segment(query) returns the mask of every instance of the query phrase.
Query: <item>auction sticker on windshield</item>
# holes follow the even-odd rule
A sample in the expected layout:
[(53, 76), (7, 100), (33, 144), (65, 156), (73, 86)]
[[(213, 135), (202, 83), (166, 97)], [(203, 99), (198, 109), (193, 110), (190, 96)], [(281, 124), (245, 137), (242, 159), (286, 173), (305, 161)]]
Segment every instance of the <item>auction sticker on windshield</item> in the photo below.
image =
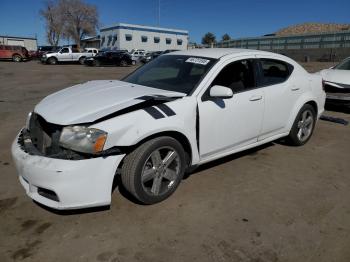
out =
[(184, 62), (199, 64), (203, 65), (207, 65), (210, 61), (211, 60), (205, 59), (192, 57), (190, 58), (189, 58)]

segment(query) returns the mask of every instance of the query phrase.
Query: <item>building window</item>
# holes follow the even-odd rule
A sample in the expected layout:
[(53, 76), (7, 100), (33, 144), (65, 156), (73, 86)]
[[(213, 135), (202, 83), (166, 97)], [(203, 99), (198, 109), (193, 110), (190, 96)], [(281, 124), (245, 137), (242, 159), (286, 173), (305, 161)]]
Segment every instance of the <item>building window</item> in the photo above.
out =
[(143, 42), (147, 42), (148, 41), (148, 37), (146, 36), (141, 36), (141, 41)]
[(112, 46), (114, 46), (116, 41), (117, 41), (117, 36), (116, 33), (113, 37)]
[(177, 39), (177, 45), (182, 45), (183, 41), (182, 39)]
[(166, 44), (169, 44), (167, 45), (171, 44), (171, 38), (166, 38)]
[(130, 34), (126, 34), (125, 37), (126, 41), (132, 41), (132, 35)]
[(159, 43), (160, 42), (160, 38), (158, 37), (154, 37), (154, 43)]
[(103, 36), (101, 40), (101, 46), (103, 46), (105, 41), (105, 36)]
[(108, 38), (107, 46), (109, 46), (111, 44), (112, 40), (112, 35), (109, 35)]

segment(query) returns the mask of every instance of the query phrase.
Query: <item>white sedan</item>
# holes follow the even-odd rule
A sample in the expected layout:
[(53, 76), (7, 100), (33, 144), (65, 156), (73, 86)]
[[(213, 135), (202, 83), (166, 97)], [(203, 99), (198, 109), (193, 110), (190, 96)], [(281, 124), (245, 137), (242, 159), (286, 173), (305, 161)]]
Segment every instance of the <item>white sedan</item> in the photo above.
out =
[(311, 137), (317, 120), (324, 110), (325, 94), (320, 76), (307, 73), (298, 63), (284, 56), (263, 51), (236, 49), (199, 49), (166, 54), (141, 67), (122, 80), (92, 81), (65, 89), (43, 99), (28, 116), (27, 124), (19, 133), (12, 145), (12, 154), (16, 164), (21, 184), (31, 198), (51, 208), (68, 209), (106, 205), (110, 205), (113, 180), (120, 175), (122, 184), (136, 199), (146, 204), (157, 203), (169, 197), (176, 189), (181, 181), (185, 171), (192, 167), (284, 137), (293, 145), (300, 146), (306, 143)]
[(327, 102), (337, 104), (350, 105), (350, 56), (337, 65), (329, 69), (322, 70), (320, 73), (324, 80), (325, 88), (327, 95)]

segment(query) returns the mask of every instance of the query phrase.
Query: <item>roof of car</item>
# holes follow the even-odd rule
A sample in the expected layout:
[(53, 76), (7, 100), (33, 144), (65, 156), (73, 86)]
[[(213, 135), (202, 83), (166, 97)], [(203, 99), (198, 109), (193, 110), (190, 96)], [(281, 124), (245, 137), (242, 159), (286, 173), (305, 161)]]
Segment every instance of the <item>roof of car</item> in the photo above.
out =
[(194, 49), (179, 51), (169, 53), (166, 55), (179, 55), (198, 56), (212, 58), (213, 58), (217, 59), (227, 55), (231, 55), (238, 54), (236, 55), (251, 54), (251, 53), (258, 54), (271, 54), (273, 53), (263, 51), (248, 49), (228, 48), (207, 48), (203, 49)]

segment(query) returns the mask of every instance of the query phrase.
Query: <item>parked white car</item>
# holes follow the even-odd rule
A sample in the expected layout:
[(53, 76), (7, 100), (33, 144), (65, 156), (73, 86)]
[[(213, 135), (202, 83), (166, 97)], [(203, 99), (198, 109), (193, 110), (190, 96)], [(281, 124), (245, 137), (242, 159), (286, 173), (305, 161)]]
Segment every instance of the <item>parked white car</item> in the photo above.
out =
[(146, 54), (146, 51), (142, 49), (134, 49), (130, 52), (131, 58), (134, 62), (135, 63), (139, 62)]
[(99, 50), (96, 48), (85, 48), (84, 51), (86, 53), (92, 53), (92, 56), (96, 56), (98, 54)]
[(331, 68), (320, 71), (321, 76), (324, 80), (325, 88), (327, 95), (327, 102), (346, 105), (350, 105), (350, 56), (337, 65)]
[(62, 90), (43, 99), (28, 116), (27, 124), (19, 133), (12, 145), (12, 153), (19, 175), (19, 179), (27, 194), (37, 202), (56, 209), (70, 209), (106, 205), (110, 205), (113, 182), (116, 176), (121, 176), (122, 185), (138, 200), (147, 204), (157, 203), (167, 198), (175, 191), (186, 169), (284, 137), (293, 145), (299, 146), (304, 144), (310, 139), (317, 120), (324, 110), (325, 94), (322, 88), (321, 76), (308, 74), (298, 63), (284, 56), (267, 52), (239, 49), (197, 49), (170, 53), (162, 56), (141, 67), (122, 80), (91, 81)]
[(84, 63), (85, 58), (94, 56), (98, 53), (93, 51), (95, 50), (98, 51), (95, 48), (84, 51), (86, 52), (81, 52), (77, 49), (69, 47), (63, 47), (57, 52), (44, 54), (41, 59), (42, 63), (55, 64), (59, 62), (79, 62), (80, 64), (84, 64)]

